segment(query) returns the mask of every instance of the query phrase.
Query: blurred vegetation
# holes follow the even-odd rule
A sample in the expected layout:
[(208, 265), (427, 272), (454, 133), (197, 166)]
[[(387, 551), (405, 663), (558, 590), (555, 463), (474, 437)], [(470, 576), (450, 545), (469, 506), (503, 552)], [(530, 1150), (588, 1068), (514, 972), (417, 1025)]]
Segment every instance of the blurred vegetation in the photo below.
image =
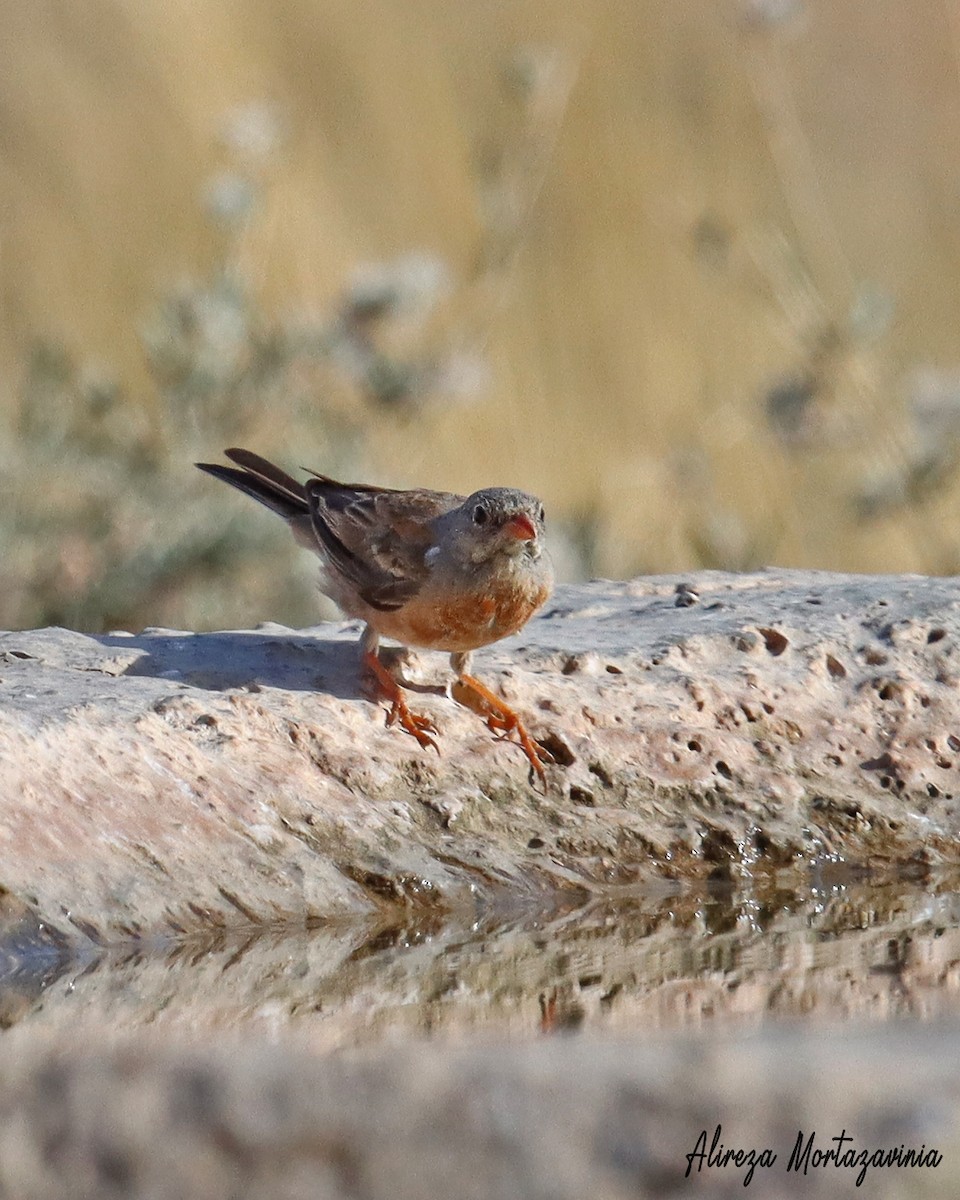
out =
[[(37, 341), (23, 375), (16, 432), (18, 455), (6, 478), (17, 499), (16, 520), (2, 529), (10, 611), (35, 624), (51, 623), (84, 629), (124, 628), (156, 613), (179, 617), (185, 627), (228, 616), (232, 591), (243, 587), (270, 611), (279, 590), (285, 612), (316, 620), (316, 589), (304, 574), (279, 572), (271, 561), (272, 529), (239, 506), (208, 502), (209, 480), (188, 470), (193, 458), (212, 455), (265, 422), (310, 431), (309, 454), (334, 476), (363, 475), (366, 415), (340, 396), (346, 384), (381, 409), (414, 411), (424, 398), (453, 381), (455, 362), (399, 357), (382, 332), (403, 321), (418, 329), (444, 289), (443, 264), (416, 253), (356, 275), (326, 319), (300, 313), (271, 321), (259, 306), (237, 250), (247, 225), (256, 218), (261, 184), (240, 155), (234, 171), (217, 176), (206, 191), (208, 216), (217, 227), (220, 256), (206, 279), (187, 279), (158, 300), (137, 326), (149, 383), (156, 402), (146, 415), (113, 377), (99, 375), (74, 361), (62, 344)], [(252, 141), (258, 159), (272, 148), (272, 116), (265, 106), (250, 106), (232, 115), (227, 142), (244, 148)]]
[(0, 205), (5, 214), (0, 302), (0, 627), (57, 623), (85, 629), (164, 624), (188, 628), (315, 620), (314, 569), (272, 517), (192, 469), (234, 443), (335, 475), (466, 491), (491, 483), (518, 484), (545, 497), (562, 576), (777, 564), (848, 570), (960, 571), (960, 271), (960, 15), (944, 0), (877, 6), (758, 0), (681, 7), (667, 0), (525, 0), (461, 7), (430, 0), (357, 6), (337, 0), (204, 0), (186, 10), (115, 0), (36, 8), (6, 0), (0, 63)]

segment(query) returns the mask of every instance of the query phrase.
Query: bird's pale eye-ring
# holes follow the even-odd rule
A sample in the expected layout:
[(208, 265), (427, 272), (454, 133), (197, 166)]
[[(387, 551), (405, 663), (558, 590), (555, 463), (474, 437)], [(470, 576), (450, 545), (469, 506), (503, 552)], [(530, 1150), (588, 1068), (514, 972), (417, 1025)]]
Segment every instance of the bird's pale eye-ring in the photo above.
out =
[(538, 519), (540, 523), (543, 523), (545, 519), (545, 511), (544, 506), (541, 502), (538, 509)]
[(489, 515), (488, 510), (481, 504), (477, 504), (473, 511), (472, 517), (473, 521), (476, 525), (481, 526), (487, 522)]

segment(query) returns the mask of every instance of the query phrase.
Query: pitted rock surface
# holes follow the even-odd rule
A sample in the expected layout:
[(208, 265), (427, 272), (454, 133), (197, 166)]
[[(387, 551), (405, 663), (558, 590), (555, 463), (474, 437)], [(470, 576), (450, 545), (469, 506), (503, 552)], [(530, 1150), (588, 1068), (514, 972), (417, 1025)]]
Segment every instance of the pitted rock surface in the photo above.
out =
[(200, 634), (160, 630), (92, 636), (57, 629), (0, 634), (0, 883), (7, 897), (8, 927), (107, 943), (211, 928), (299, 923), (392, 907), (455, 909), (538, 902), (545, 895), (663, 886), (684, 878), (757, 876), (835, 862), (917, 872), (960, 859), (960, 589), (956, 580), (772, 571), (751, 575), (708, 573), (564, 587), (521, 635), (476, 654), (475, 673), (505, 696), (555, 756), (545, 793), (531, 784), (518, 747), (493, 738), (479, 717), (444, 695), (446, 658), (425, 653), (400, 668), (413, 685), (410, 705), (430, 714), (440, 730), (439, 756), (384, 723), (385, 709), (359, 694), (357, 624)]

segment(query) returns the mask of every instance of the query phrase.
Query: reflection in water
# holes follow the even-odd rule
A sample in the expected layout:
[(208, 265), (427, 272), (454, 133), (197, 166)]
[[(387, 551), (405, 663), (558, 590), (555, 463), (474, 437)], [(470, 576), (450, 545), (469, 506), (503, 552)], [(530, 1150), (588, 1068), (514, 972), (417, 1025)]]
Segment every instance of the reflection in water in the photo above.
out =
[(505, 921), (490, 918), (467, 927), (435, 921), (386, 927), (369, 922), (333, 924), (308, 932), (267, 934), (105, 952), (96, 957), (60, 962), (56, 971), (45, 957), (42, 971), (20, 970), (0, 978), (0, 1020), (5, 1025), (59, 1028), (87, 1020), (118, 1028), (174, 1023), (194, 1029), (245, 1027), (268, 1033), (295, 1030), (322, 1048), (353, 1045), (411, 1031), (457, 1039), (478, 1033), (519, 1037), (576, 1029), (625, 1033), (794, 1017), (809, 1020), (932, 1018), (960, 1013), (960, 896), (946, 879), (937, 884), (827, 884), (804, 891), (686, 890), (654, 900), (635, 896), (597, 901), (582, 909)]

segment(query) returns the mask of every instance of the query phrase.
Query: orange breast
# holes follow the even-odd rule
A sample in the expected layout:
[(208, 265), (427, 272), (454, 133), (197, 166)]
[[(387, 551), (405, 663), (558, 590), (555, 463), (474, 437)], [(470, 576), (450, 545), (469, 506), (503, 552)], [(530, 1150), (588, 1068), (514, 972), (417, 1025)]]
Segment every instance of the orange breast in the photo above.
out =
[(414, 598), (398, 612), (378, 615), (376, 626), (380, 633), (405, 644), (452, 652), (471, 650), (491, 643), (517, 632), (546, 600), (550, 590), (542, 584), (519, 586), (512, 583), (494, 592), (470, 593), (452, 596), (423, 593)]

